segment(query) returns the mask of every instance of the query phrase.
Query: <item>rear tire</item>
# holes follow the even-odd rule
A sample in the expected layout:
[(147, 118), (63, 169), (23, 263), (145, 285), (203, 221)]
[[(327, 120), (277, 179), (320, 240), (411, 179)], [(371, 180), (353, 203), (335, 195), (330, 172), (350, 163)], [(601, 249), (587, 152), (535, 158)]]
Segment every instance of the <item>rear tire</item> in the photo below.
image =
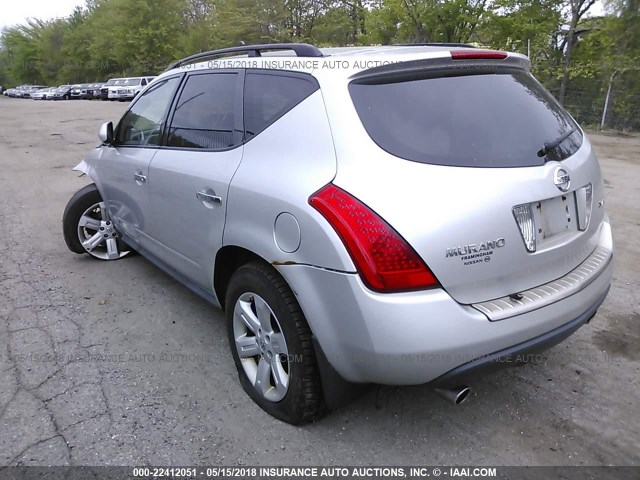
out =
[(322, 395), (320, 378), (309, 327), (302, 311), (292, 291), (276, 270), (261, 262), (252, 262), (241, 267), (232, 275), (226, 294), (226, 315), (229, 343), (241, 383), (246, 393), (265, 411), (276, 418), (291, 424), (298, 425), (310, 422), (319, 417), (322, 411)]

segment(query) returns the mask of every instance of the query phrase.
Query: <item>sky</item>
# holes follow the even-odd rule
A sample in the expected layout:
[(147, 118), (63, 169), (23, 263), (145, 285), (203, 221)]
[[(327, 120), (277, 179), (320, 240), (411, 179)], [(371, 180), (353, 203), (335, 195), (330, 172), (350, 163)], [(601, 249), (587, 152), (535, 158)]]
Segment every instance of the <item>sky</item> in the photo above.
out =
[(85, 4), (84, 0), (7, 0), (2, 2), (2, 7), (0, 10), (0, 29), (6, 27), (12, 26), (25, 23), (27, 19), (31, 17), (46, 20), (52, 19), (58, 17), (65, 17), (71, 14), (75, 6), (82, 6)]

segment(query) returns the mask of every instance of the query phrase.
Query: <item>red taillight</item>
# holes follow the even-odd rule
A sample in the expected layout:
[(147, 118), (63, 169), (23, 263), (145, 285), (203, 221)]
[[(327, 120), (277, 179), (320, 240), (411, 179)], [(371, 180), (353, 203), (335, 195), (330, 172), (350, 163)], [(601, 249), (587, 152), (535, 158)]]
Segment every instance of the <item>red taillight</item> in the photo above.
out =
[(424, 289), (438, 286), (438, 281), (419, 256), (396, 231), (374, 212), (357, 199), (333, 184), (329, 184), (310, 197), (309, 203), (323, 215), (335, 230), (345, 245), (365, 284), (372, 290), (384, 292), (395, 292)]
[(509, 55), (505, 52), (492, 50), (487, 50), (479, 49), (477, 50), (459, 50), (451, 51), (451, 56), (453, 60), (481, 59), (505, 59)]

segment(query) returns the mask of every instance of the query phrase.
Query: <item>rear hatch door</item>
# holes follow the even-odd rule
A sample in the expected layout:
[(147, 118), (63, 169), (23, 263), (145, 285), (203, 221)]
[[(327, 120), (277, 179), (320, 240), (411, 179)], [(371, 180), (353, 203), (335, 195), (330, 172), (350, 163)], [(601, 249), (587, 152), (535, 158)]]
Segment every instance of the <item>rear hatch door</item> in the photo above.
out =
[[(358, 121), (344, 128), (350, 138), (338, 139), (339, 165), (335, 183), (362, 201), (381, 216), (417, 251), (445, 288), (461, 304), (484, 301), (532, 288), (565, 275), (583, 261), (596, 247), (603, 210), (593, 206), (604, 195), (599, 165), (586, 138), (574, 120), (528, 71), (528, 63), (520, 57), (453, 60), (449, 58), (422, 64), (418, 62), (370, 71), (355, 77), (347, 87)], [(340, 122), (349, 122), (349, 115), (342, 115)]]

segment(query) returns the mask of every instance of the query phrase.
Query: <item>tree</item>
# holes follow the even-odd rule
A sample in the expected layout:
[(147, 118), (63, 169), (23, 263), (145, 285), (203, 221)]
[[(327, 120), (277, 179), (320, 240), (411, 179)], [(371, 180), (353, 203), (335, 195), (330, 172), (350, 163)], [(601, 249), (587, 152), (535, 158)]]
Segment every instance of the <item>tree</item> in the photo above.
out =
[(640, 0), (608, 0), (606, 16), (591, 19), (588, 14), (596, 0), (159, 0), (86, 0), (86, 4), (67, 17), (46, 22), (34, 19), (0, 33), (0, 82), (4, 85), (26, 82), (54, 84), (101, 80), (111, 77), (159, 73), (173, 60), (198, 52), (242, 44), (303, 41), (329, 46), (423, 42), (461, 42), (529, 54), (533, 72), (552, 92), (556, 92), (562, 101), (578, 119), (593, 123), (599, 120), (610, 77), (614, 79), (610, 102), (611, 123), (622, 128), (640, 128), (635, 112), (640, 108), (640, 75), (634, 65), (640, 65)]
[(589, 10), (596, 2), (596, 0), (568, 0), (569, 16), (569, 27), (565, 34), (562, 45), (561, 50), (564, 50), (563, 69), (563, 75), (558, 98), (560, 102), (564, 101), (566, 91), (567, 83), (569, 79), (569, 68), (574, 47), (579, 35), (590, 30), (588, 29), (579, 29), (578, 25), (580, 21)]
[(528, 55), (532, 63), (532, 71), (552, 89), (557, 73), (557, 69), (562, 60), (562, 53), (554, 32), (558, 31), (562, 21), (562, 0), (497, 0), (494, 4), (485, 21), (476, 32), (475, 39), (481, 44), (502, 50), (513, 51)]
[[(474, 34), (476, 29), (483, 21), (489, 11), (488, 0), (386, 0), (381, 5), (378, 11), (372, 14), (369, 29), (374, 32), (373, 36), (385, 43), (393, 42), (469, 42)], [(397, 29), (393, 33), (393, 25)]]

